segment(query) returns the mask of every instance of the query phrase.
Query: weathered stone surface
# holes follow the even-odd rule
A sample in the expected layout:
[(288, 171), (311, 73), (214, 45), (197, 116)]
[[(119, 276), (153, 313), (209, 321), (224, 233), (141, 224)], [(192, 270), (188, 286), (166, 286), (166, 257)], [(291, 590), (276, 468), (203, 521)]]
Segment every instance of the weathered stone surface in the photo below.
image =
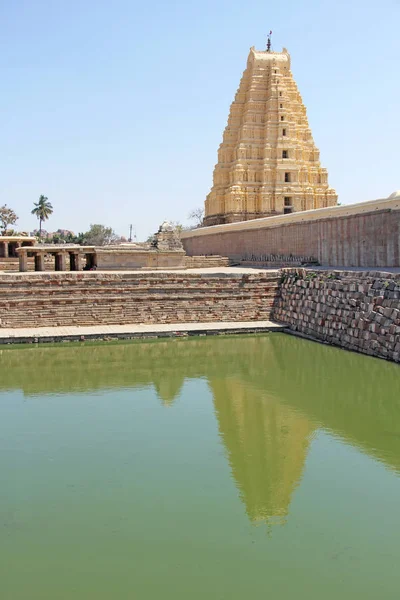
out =
[[(344, 267), (361, 267), (369, 269), (388, 267), (400, 267), (400, 199), (380, 199), (378, 200), (271, 217), (201, 228), (183, 232), (181, 237), (184, 248), (188, 255), (214, 254), (228, 257), (236, 262), (245, 261), (256, 264), (271, 264), (271, 266), (299, 266), (316, 261), (322, 265)], [(388, 288), (387, 301), (400, 299), (399, 291)], [(373, 298), (375, 290), (367, 288), (366, 293)]]
[[(385, 307), (390, 291), (400, 291), (400, 275), (391, 275), (386, 273), (370, 272), (311, 271), (303, 269), (282, 269), (279, 296), (273, 312), (273, 318), (287, 325), (291, 329), (328, 343), (352, 350), (399, 362), (400, 336), (397, 325), (400, 308), (400, 301), (396, 301), (396, 306)], [(370, 289), (374, 291), (373, 303), (368, 302)], [(333, 305), (332, 298), (337, 298), (338, 303), (337, 308)]]
[(104, 273), (96, 272), (74, 273), (52, 273), (8, 275), (0, 275), (0, 311), (1, 327), (28, 327), (78, 325), (144, 323), (161, 323), (235, 321), (257, 321), (268, 320), (277, 294), (279, 277), (277, 273), (233, 274), (197, 274), (177, 271), (169, 273)]
[(182, 250), (173, 250), (153, 248), (148, 250), (132, 250), (121, 245), (117, 247), (100, 247), (96, 248), (95, 255), (96, 265), (99, 270), (130, 270), (142, 268), (152, 269), (163, 268), (185, 268), (185, 252)]
[[(304, 269), (284, 269), (279, 272), (229, 273), (190, 273), (182, 271), (171, 272), (113, 273), (88, 272), (82, 273), (55, 273), (0, 275), (0, 327), (6, 328), (104, 324), (165, 323), (259, 321), (273, 319), (286, 325), (290, 329), (334, 345), (398, 362), (400, 354), (400, 300), (388, 300), (388, 294), (400, 292), (400, 276), (376, 272), (311, 271)], [(371, 289), (375, 294), (370, 299)]]
[(177, 229), (170, 224), (170, 223), (166, 221), (161, 224), (158, 231), (154, 236), (151, 246), (161, 251), (183, 251), (183, 248)]

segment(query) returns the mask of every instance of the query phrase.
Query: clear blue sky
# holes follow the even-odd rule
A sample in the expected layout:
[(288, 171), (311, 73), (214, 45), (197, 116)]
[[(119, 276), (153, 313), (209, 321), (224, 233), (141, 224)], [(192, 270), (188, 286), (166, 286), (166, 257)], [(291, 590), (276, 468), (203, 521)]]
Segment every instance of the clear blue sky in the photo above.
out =
[(308, 110), (308, 117), (323, 164), (328, 168), (330, 184), (337, 190), (342, 204), (384, 197), (400, 187), (400, 35), (400, 0), (353, 0), (286, 2), (219, 0), (160, 2), (138, 2), (134, 0), (0, 0), (0, 149), (1, 157), (0, 204), (6, 203), (18, 212), (20, 229), (32, 230), (37, 224), (30, 211), (40, 194), (45, 194), (54, 205), (54, 214), (44, 227), (51, 231), (61, 228), (83, 231), (92, 223), (111, 225), (118, 233), (126, 235), (132, 222), (140, 240), (155, 230), (163, 219), (185, 221), (190, 209), (201, 206), (212, 184), (212, 172), (231, 102), (244, 69), (250, 46), (264, 49), (268, 30), (273, 29), (273, 48), (280, 51), (286, 45), (292, 57), (292, 70)]

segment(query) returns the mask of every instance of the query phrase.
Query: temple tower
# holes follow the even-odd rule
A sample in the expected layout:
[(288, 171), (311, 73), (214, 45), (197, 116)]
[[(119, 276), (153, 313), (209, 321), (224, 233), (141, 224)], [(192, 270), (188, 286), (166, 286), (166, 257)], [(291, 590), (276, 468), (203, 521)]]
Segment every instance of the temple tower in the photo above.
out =
[(327, 170), (321, 167), (318, 150), (314, 143), (307, 119), (306, 110), (290, 69), (290, 56), (285, 47), (282, 52), (256, 51), (253, 46), (250, 50), (247, 65), (234, 100), (231, 106), (228, 121), (218, 153), (218, 162), (214, 169), (213, 186), (205, 202), (205, 212), (204, 225), (214, 225), (306, 210), (337, 205), (337, 193), (329, 187)]

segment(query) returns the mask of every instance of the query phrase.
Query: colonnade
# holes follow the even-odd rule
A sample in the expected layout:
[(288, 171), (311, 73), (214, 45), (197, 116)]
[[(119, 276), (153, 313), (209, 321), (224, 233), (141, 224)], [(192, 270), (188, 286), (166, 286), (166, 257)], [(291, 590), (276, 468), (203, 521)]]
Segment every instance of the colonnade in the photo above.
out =
[(28, 257), (34, 257), (34, 271), (46, 271), (45, 257), (49, 255), (54, 256), (54, 271), (81, 271), (84, 269), (96, 268), (96, 255), (93, 248), (76, 246), (67, 248), (58, 246), (44, 247), (32, 246), (34, 247), (21, 247), (16, 250), (19, 260), (19, 271), (24, 272), (28, 271)]
[(25, 237), (5, 236), (0, 236), (0, 258), (15, 258), (17, 255), (17, 250), (22, 247), (33, 246), (37, 240), (34, 238)]

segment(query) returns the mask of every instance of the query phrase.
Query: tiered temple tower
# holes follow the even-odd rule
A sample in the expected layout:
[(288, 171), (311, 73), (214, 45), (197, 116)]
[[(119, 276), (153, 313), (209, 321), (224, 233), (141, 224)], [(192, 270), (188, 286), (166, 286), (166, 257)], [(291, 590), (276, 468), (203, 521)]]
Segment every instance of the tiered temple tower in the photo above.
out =
[(290, 69), (290, 56), (285, 47), (282, 52), (256, 51), (253, 46), (250, 50), (247, 65), (234, 100), (231, 106), (228, 121), (218, 153), (218, 163), (214, 169), (213, 186), (205, 202), (205, 212), (204, 225), (214, 225), (306, 210), (337, 205), (337, 193), (328, 186), (327, 170), (321, 167), (318, 150), (314, 143), (307, 119), (306, 110)]

